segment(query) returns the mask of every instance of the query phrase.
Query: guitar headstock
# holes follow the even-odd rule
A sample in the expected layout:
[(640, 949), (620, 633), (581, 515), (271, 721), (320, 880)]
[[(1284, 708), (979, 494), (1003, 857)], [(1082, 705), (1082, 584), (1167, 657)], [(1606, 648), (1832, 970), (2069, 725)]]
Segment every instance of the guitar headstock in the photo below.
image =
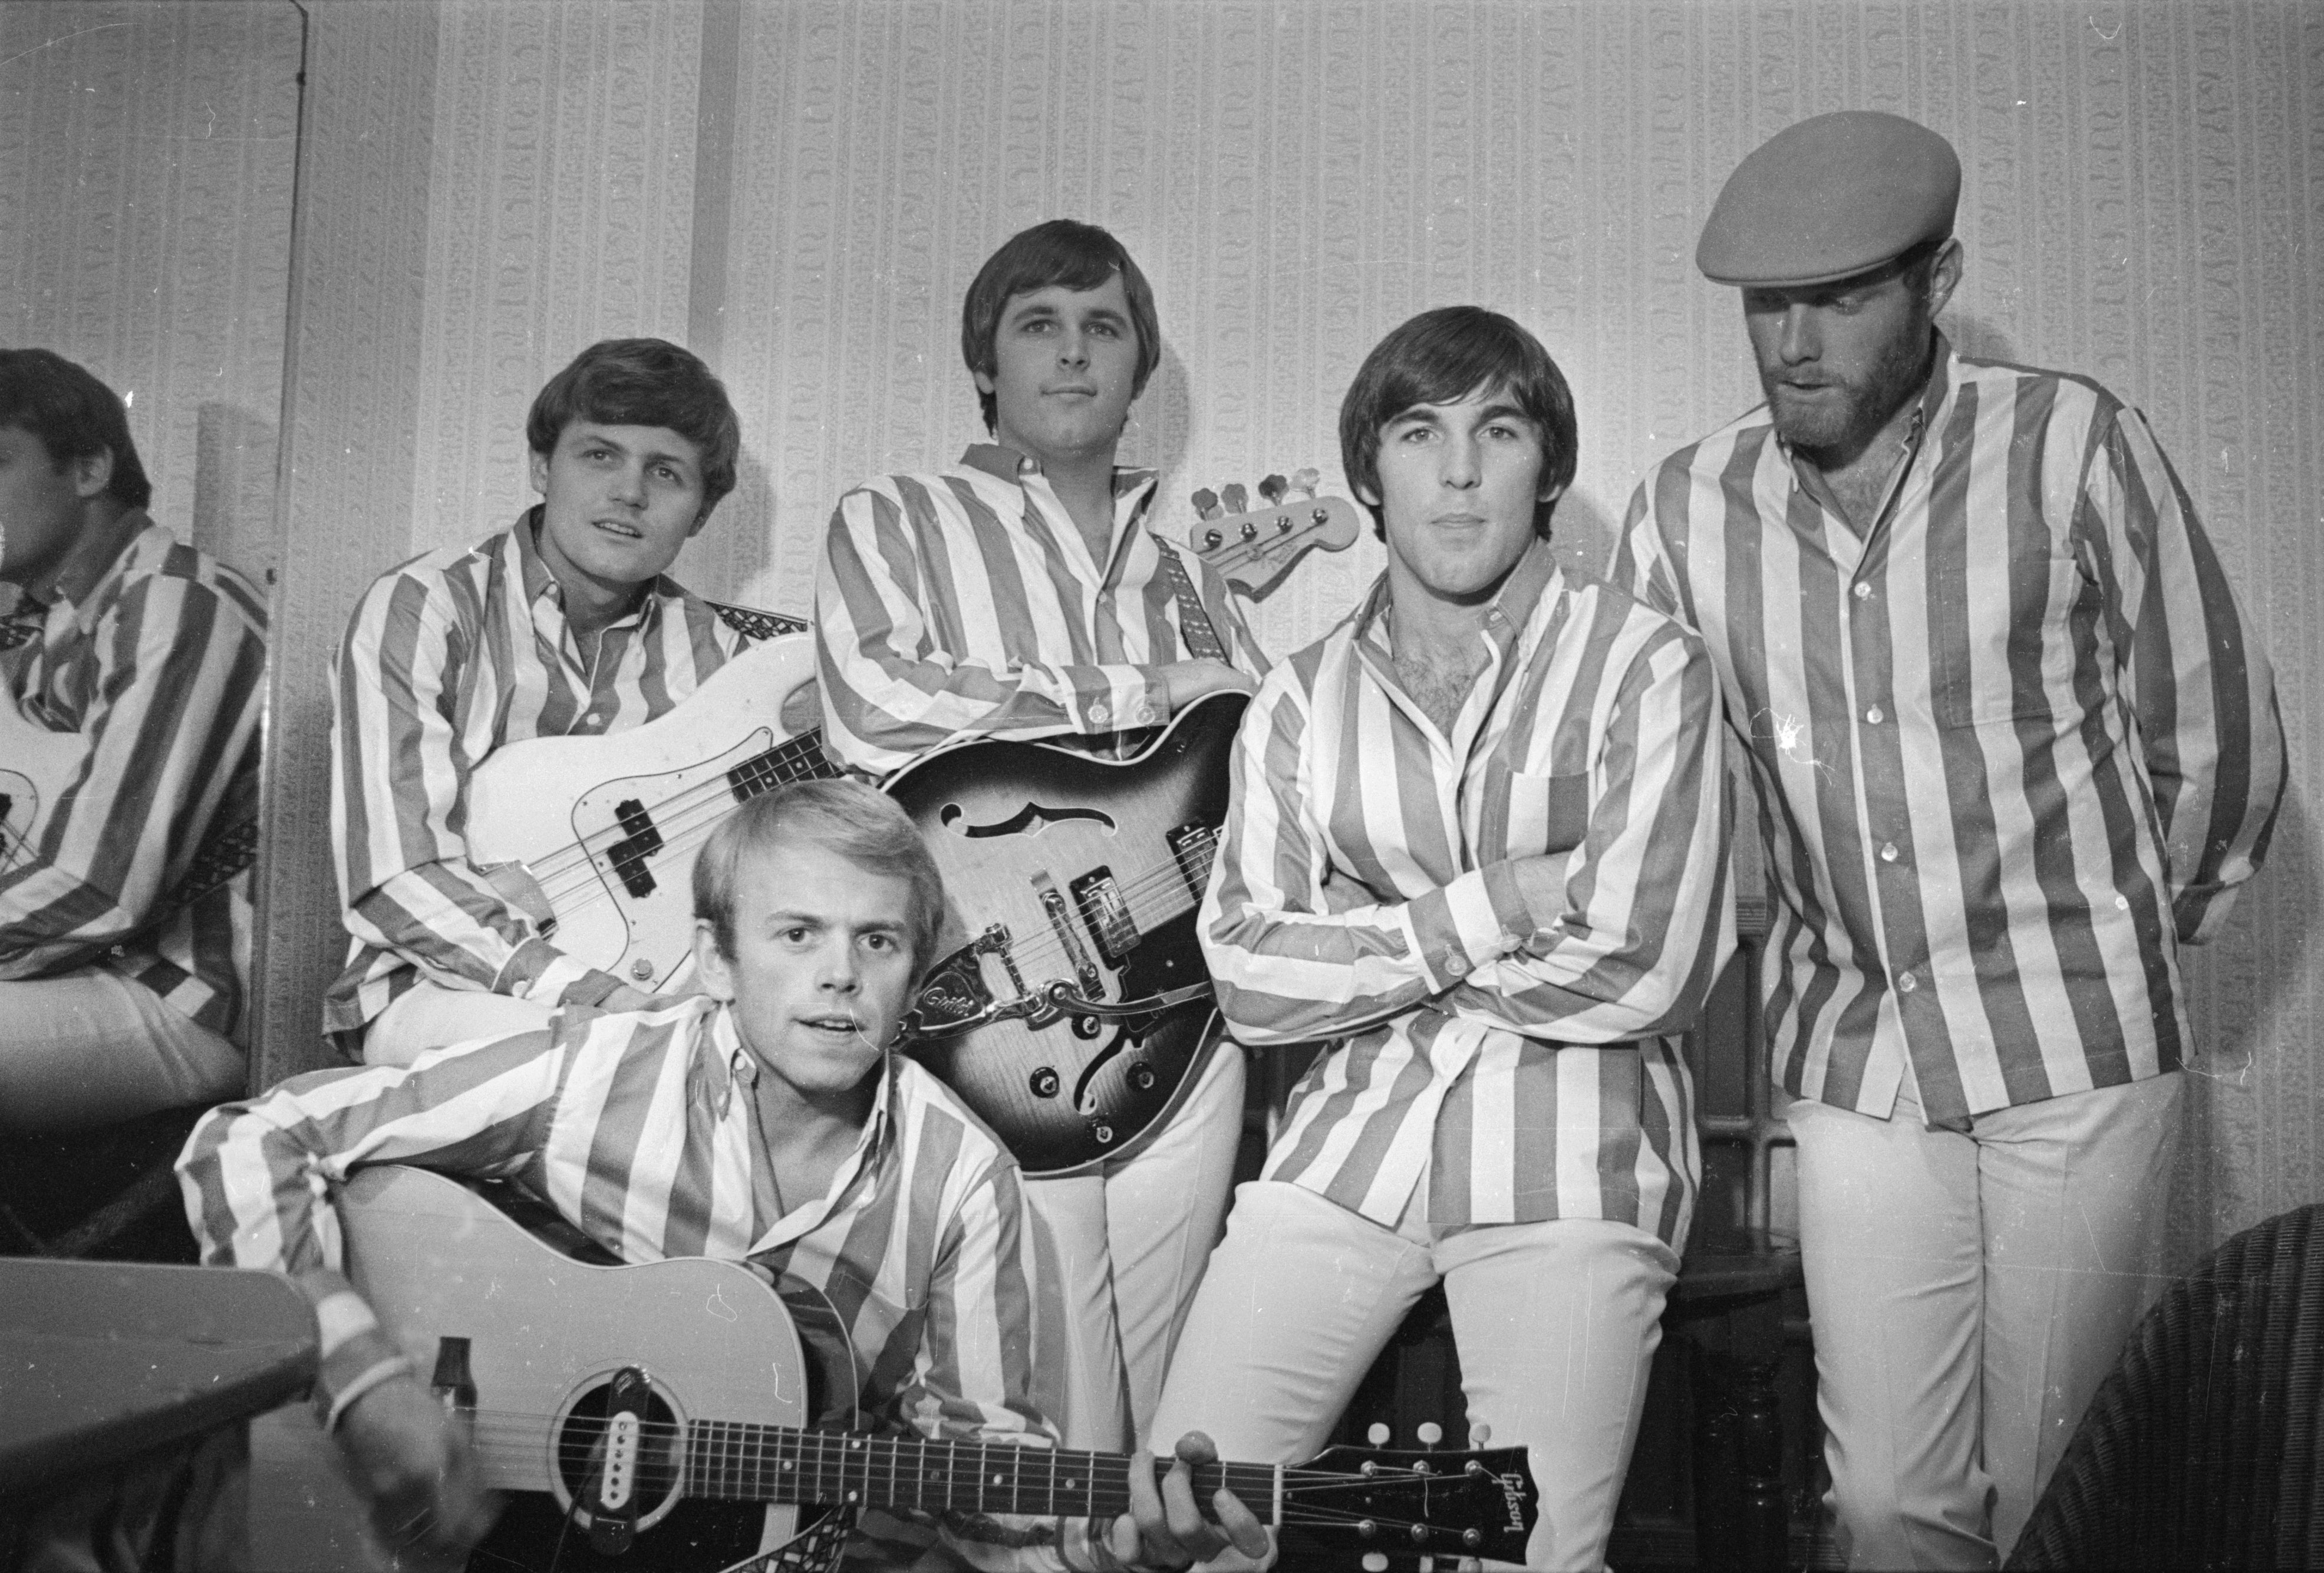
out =
[(1257, 486), (1263, 505), (1251, 509), (1248, 491), (1240, 484), (1227, 484), (1216, 494), (1205, 487), (1191, 496), (1198, 519), (1190, 532), (1190, 542), (1202, 560), (1231, 583), (1255, 597), (1277, 581), (1304, 553), (1316, 547), (1336, 551), (1349, 546), (1360, 532), (1360, 514), (1349, 499), (1317, 495), (1318, 471), (1303, 467), (1289, 477), (1270, 474)]
[(1286, 1530), (1329, 1531), (1337, 1555), (1375, 1549), (1392, 1557), (1481, 1558), (1522, 1563), (1527, 1539), (1539, 1516), (1539, 1494), (1522, 1447), (1465, 1451), (1402, 1450), (1342, 1446), (1285, 1473), (1283, 1525)]

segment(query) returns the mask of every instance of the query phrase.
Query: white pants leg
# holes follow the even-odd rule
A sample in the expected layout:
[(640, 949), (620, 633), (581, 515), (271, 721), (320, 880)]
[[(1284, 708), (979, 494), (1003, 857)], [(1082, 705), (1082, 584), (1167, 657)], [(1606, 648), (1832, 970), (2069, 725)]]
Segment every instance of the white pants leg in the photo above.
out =
[(458, 1042), (499, 1038), (547, 1030), (558, 1006), (479, 990), (458, 990), (422, 982), (398, 997), (372, 1022), (364, 1038), (364, 1059), (366, 1065), (406, 1067), (427, 1050)]
[[(1207, 1431), (1227, 1459), (1300, 1463), (1318, 1450), (1364, 1374), (1417, 1298), (1442, 1276), (1452, 1307), (1471, 1429), (1485, 1427), (1492, 1445), (1526, 1446), (1543, 1514), (1526, 1548), (1528, 1568), (1599, 1568), (1635, 1437), (1665, 1297), (1675, 1280), (1676, 1258), (1655, 1236), (1629, 1226), (1590, 1219), (1486, 1226), (1429, 1240), (1425, 1187), (1392, 1232), (1291, 1184), (1258, 1181), (1240, 1188), (1224, 1241), (1208, 1268), (1147, 1441), (1165, 1450), (1187, 1430)], [(1212, 1565), (1222, 1569), (1244, 1565), (1231, 1553)]]
[(229, 1041), (195, 1023), (143, 985), (100, 968), (86, 967), (49, 978), (0, 982), (0, 1130), (68, 1131), (124, 1121), (168, 1108), (204, 1106), (242, 1094), (247, 1075), (245, 1054)]
[(2180, 1090), (2175, 1075), (1978, 1116), (1969, 1133), (1928, 1129), (1908, 1087), (1886, 1121), (1797, 1099), (1789, 1111), (1798, 1151), (1802, 1241), (1840, 1545), (1853, 1568), (1993, 1568), (2006, 1553), (2097, 1385), (2116, 1359), (2142, 1298)]
[(1196, 1073), (1196, 1083), (1167, 1127), (1135, 1156), (1092, 1173), (1026, 1182), (1046, 1281), (1038, 1288), (1041, 1325), (1055, 1342), (1038, 1362), (1043, 1382), (1037, 1394), (1070, 1448), (1123, 1452), (1158, 1398), (1164, 1371), (1217, 1234), (1231, 1184), (1246, 1073), (1240, 1047), (1222, 1040)]

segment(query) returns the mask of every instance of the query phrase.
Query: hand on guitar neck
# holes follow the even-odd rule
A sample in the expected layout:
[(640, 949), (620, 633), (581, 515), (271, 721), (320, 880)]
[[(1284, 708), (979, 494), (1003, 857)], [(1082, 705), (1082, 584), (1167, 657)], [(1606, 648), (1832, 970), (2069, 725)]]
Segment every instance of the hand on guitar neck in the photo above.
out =
[[(467, 1436), (438, 1401), (409, 1373), (393, 1377), (357, 1397), (342, 1420), (336, 1441), (351, 1482), (367, 1505), (374, 1533), (403, 1568), (456, 1568), (490, 1530), (506, 1499), (483, 1488)], [(1194, 1497), (1193, 1470), (1219, 1461), (1209, 1438), (1194, 1431), (1181, 1439), (1167, 1473), (1134, 1466), (1127, 1474), (1130, 1512), (1114, 1519), (1106, 1533), (1107, 1548), (1123, 1565), (1178, 1569), (1217, 1556), (1230, 1546), (1254, 1559), (1264, 1556), (1269, 1545), (1266, 1530), (1239, 1497), (1222, 1486), (1212, 1494), (1209, 1517)]]

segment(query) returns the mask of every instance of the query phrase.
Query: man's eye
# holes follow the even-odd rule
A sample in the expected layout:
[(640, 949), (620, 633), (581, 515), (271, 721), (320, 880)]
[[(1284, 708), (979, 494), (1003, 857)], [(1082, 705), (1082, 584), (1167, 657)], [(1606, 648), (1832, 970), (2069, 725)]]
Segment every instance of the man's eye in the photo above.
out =
[(779, 931), (779, 937), (787, 943), (795, 945), (804, 943), (810, 935), (810, 930), (803, 926), (794, 926)]
[(875, 933), (864, 936), (863, 942), (869, 948), (879, 951), (884, 951), (893, 948), (895, 942), (892, 936), (880, 933)]

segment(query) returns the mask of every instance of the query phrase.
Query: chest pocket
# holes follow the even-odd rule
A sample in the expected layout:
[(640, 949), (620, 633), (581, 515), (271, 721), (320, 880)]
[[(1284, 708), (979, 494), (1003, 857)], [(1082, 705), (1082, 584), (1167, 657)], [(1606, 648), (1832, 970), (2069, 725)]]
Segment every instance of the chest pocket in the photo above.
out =
[(2080, 651), (2092, 638), (2098, 608), (2098, 590), (2073, 559), (2045, 558), (2012, 564), (2009, 597), (1961, 595), (1957, 614), (1967, 625), (1939, 633), (1931, 694), (1934, 717), (1940, 726), (1965, 726), (2011, 721), (2022, 717), (2048, 717), (2061, 696), (2069, 692)]
[(1567, 851), (1579, 845), (1586, 834), (1590, 817), (1587, 773), (1532, 774), (1513, 771), (1496, 760), (1487, 764), (1482, 845), (1486, 856), (1520, 856)]

